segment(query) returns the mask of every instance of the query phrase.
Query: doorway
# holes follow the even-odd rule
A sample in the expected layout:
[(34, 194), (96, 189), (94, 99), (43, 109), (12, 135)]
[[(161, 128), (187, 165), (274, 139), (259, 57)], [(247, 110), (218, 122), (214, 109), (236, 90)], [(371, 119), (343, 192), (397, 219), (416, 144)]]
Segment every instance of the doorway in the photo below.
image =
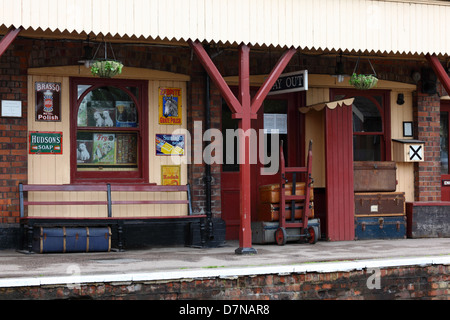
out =
[(450, 125), (449, 127), (450, 119), (450, 101), (441, 101), (440, 124), (440, 148), (441, 170), (441, 201), (450, 201), (450, 182), (449, 159), (449, 139)]
[[(279, 156), (278, 148), (273, 148), (270, 143), (272, 136), (272, 129), (279, 128), (279, 144), (282, 140), (287, 165), (292, 166), (304, 165), (304, 144), (303, 133), (304, 127), (303, 123), (304, 119), (298, 110), (298, 107), (304, 106), (306, 96), (304, 92), (268, 96), (259, 111), (257, 119), (252, 121), (252, 127), (256, 133), (258, 143), (257, 148), (251, 150), (257, 150), (257, 163), (251, 166), (251, 207), (252, 221), (256, 220), (259, 197), (259, 186), (274, 183), (279, 183), (279, 174), (261, 174), (261, 168), (270, 167), (271, 163), (263, 164)], [(238, 130), (238, 120), (232, 119), (231, 112), (225, 102), (222, 102), (222, 123), (224, 164), (222, 165), (221, 178), (221, 195), (222, 217), (226, 225), (226, 240), (235, 240), (239, 238), (240, 215), (240, 192), (239, 167), (237, 151), (238, 147), (237, 137), (230, 141), (230, 135), (226, 134), (227, 130)], [(267, 144), (263, 143), (259, 137), (263, 137)], [(260, 135), (260, 130), (264, 130), (264, 134)], [(268, 147), (263, 150), (259, 149), (264, 146)], [(229, 144), (233, 144), (232, 150)]]

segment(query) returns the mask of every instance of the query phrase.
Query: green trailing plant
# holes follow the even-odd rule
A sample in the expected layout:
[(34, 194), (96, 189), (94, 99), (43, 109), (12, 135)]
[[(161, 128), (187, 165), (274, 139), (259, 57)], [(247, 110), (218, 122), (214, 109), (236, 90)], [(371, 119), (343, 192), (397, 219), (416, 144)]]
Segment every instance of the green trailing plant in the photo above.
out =
[(371, 75), (358, 74), (354, 73), (353, 73), (349, 81), (350, 85), (351, 85), (357, 89), (365, 90), (370, 89), (371, 89), (377, 85), (378, 80), (375, 76)]
[(114, 60), (96, 60), (92, 65), (91, 69), (91, 73), (95, 76), (99, 76), (103, 78), (110, 78), (114, 76), (122, 73), (123, 64), (121, 62)]
[(359, 65), (360, 57), (358, 57), (353, 73), (349, 81), (349, 84), (356, 88), (356, 89), (365, 90), (371, 89), (375, 87), (378, 81), (377, 76), (376, 78), (376, 73), (369, 59), (368, 60), (368, 61), (373, 72), (373, 74), (358, 74), (356, 73)]

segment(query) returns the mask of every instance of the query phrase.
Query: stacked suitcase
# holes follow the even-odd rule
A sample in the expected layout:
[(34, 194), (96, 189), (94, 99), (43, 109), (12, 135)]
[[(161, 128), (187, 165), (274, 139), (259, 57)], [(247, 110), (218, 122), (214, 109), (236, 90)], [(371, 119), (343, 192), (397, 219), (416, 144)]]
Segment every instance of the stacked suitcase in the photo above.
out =
[(372, 239), (401, 239), (406, 238), (406, 229), (405, 194), (402, 192), (395, 192), (396, 188), (396, 167), (395, 162), (373, 162), (366, 161), (362, 162), (354, 162), (355, 220), (355, 240)]
[[(256, 244), (264, 244), (275, 243), (275, 232), (279, 226), (279, 214), (280, 188), (279, 184), (262, 185), (259, 189), (259, 200), (257, 221), (252, 223), (252, 242)], [(314, 210), (312, 207), (308, 222), (308, 226), (317, 227), (318, 233), (320, 236), (320, 225), (318, 219), (314, 219)], [(303, 203), (299, 202), (295, 206), (295, 221), (302, 217)], [(305, 187), (304, 182), (297, 182), (296, 187), (296, 195), (303, 195)], [(288, 228), (287, 231), (289, 236), (297, 236), (300, 238), (300, 228)], [(286, 202), (286, 220), (291, 220), (291, 201)], [(292, 183), (287, 183), (285, 195), (292, 195)], [(313, 202), (313, 190), (311, 187), (311, 202)], [(295, 240), (295, 237), (291, 238)]]

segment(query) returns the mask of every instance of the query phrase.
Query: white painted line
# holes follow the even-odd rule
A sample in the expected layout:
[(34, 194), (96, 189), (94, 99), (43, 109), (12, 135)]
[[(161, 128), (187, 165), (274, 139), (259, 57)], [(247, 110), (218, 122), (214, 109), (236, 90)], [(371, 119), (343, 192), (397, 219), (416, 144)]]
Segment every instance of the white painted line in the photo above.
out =
[(295, 265), (285, 265), (235, 268), (236, 267), (224, 268), (185, 270), (160, 272), (117, 274), (83, 275), (79, 275), (52, 277), (4, 278), (0, 280), (0, 287), (13, 287), (34, 286), (57, 285), (68, 285), (94, 283), (142, 282), (178, 280), (189, 279), (214, 278), (235, 278), (241, 276), (272, 274), (312, 273), (349, 272), (355, 270), (362, 270), (368, 268), (382, 268), (408, 266), (450, 265), (450, 255), (438, 256), (369, 260), (363, 260), (332, 262), (307, 263)]

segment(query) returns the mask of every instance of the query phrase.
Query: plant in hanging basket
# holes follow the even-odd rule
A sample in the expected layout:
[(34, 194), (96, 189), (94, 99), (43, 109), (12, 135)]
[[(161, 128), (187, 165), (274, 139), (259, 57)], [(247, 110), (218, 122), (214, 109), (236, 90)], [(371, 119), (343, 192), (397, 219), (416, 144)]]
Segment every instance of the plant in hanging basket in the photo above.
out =
[(118, 74), (121, 74), (123, 66), (124, 65), (120, 62), (115, 60), (96, 60), (92, 65), (91, 69), (91, 73), (95, 76), (97, 75), (103, 78), (110, 78)]
[(353, 73), (349, 81), (350, 85), (354, 86), (357, 89), (365, 90), (370, 89), (376, 86), (378, 80), (375, 76), (371, 75), (358, 74), (354, 73)]

